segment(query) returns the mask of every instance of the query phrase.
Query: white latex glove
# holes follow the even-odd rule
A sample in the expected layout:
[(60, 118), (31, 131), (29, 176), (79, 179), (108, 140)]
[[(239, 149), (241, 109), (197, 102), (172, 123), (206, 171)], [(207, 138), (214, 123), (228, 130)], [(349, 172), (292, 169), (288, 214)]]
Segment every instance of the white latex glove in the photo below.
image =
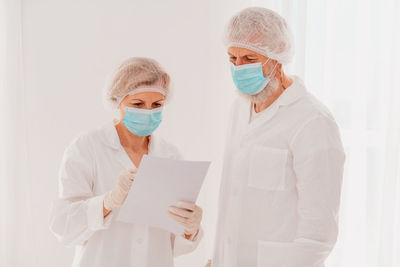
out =
[(178, 204), (179, 207), (171, 206), (169, 207), (168, 212), (169, 216), (175, 221), (179, 223), (184, 226), (184, 234), (191, 237), (196, 236), (199, 230), (202, 217), (202, 209), (194, 203), (189, 202), (179, 201)]
[(104, 202), (104, 208), (110, 211), (115, 208), (122, 206), (128, 194), (131, 187), (136, 174), (136, 169), (129, 169), (127, 170), (122, 172), (118, 178), (117, 182), (114, 188), (105, 195)]

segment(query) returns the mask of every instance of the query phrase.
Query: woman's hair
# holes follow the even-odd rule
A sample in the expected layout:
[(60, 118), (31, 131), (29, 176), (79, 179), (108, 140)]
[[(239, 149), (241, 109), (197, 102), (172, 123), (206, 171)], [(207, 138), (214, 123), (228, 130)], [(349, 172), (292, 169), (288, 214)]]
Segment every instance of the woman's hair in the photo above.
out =
[(170, 88), (170, 77), (164, 70), (156, 60), (148, 58), (133, 57), (126, 60), (120, 65), (116, 69), (112, 74), (105, 88), (105, 102), (114, 109), (118, 108), (119, 105), (123, 98), (130, 93), (134, 93), (135, 89), (144, 88), (155, 88), (163, 91), (166, 96)]

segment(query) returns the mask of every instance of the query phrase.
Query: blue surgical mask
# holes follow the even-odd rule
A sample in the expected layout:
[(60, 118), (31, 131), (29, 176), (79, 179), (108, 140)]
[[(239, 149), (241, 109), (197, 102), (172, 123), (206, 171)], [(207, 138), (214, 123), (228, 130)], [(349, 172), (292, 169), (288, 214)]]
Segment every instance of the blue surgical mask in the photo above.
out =
[[(233, 81), (238, 90), (245, 94), (249, 95), (253, 95), (257, 94), (263, 90), (267, 85), (270, 81), (269, 75), (268, 77), (264, 77), (263, 70), (263, 65), (267, 63), (269, 59), (263, 64), (259, 62), (255, 63), (236, 66), (231, 62), (231, 70)], [(276, 66), (276, 64), (271, 72), (272, 73)]]
[(162, 120), (162, 108), (150, 109), (141, 109), (129, 107), (125, 107), (125, 114), (124, 119), (122, 122), (127, 128), (129, 131), (138, 136), (148, 136), (153, 133), (155, 129), (159, 126)]

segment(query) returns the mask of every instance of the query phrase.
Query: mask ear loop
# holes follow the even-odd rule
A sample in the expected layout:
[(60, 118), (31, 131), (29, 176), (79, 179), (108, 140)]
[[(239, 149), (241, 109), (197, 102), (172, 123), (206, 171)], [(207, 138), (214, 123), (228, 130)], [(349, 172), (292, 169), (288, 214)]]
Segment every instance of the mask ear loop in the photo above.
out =
[(271, 59), (269, 58), (261, 65), (263, 66)]
[[(273, 73), (275, 69), (278, 64), (278, 61), (273, 68), (270, 73), (267, 77), (270, 79), (271, 74)], [(265, 62), (261, 65), (264, 66), (270, 59), (269, 57), (266, 61), (267, 62)]]
[(271, 76), (271, 75), (274, 71), (278, 64), (277, 62), (275, 65), (268, 76), (268, 77)]
[(281, 85), (285, 91), (286, 89), (288, 88), (284, 86), (283, 81), (282, 71), (282, 67), (281, 66), (280, 73), (280, 81)]

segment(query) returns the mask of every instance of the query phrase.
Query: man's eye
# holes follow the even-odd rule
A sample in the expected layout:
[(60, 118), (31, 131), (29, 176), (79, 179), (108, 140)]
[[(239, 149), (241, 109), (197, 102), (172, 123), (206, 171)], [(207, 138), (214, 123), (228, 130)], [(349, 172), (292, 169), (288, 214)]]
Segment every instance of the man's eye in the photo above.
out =
[(230, 57), (231, 62), (232, 61), (235, 61), (236, 59), (236, 57)]

